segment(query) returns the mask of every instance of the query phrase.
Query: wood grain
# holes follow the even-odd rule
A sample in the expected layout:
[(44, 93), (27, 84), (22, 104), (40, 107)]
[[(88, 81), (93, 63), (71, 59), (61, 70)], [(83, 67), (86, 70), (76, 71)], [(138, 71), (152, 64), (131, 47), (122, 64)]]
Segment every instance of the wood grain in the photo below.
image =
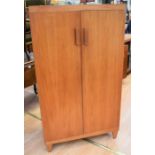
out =
[[(123, 80), (122, 89), (122, 97), (121, 110), (120, 129), (118, 135), (116, 139), (111, 139), (111, 134), (107, 134), (96, 136), (90, 140), (92, 140), (99, 144), (102, 144), (108, 147), (113, 150), (116, 150), (123, 153), (127, 155), (131, 155), (131, 150), (130, 146), (131, 142), (131, 125), (130, 127), (131, 119), (131, 76), (129, 75)], [(25, 123), (24, 124), (24, 154), (27, 155), (49, 155), (45, 146), (43, 142), (42, 129), (41, 121), (33, 117), (26, 114), (24, 116)], [(107, 153), (101, 148), (95, 146), (97, 145), (93, 145), (81, 139), (79, 140), (72, 141), (70, 142), (66, 142), (54, 145), (53, 144), (52, 155), (65, 155), (68, 153), (67, 155), (112, 155), (109, 151)], [(38, 99), (38, 96), (35, 96), (33, 92), (33, 87), (29, 87), (25, 89), (24, 97), (26, 101), (25, 106), (25, 112), (30, 112), (36, 116), (36, 117), (40, 117), (40, 113), (39, 113), (35, 111), (40, 111)]]
[(64, 13), (54, 13), (50, 14), (48, 13), (44, 14), (38, 13), (34, 14), (30, 14), (31, 27), (32, 31), (32, 37), (34, 49), (36, 68), (38, 85), (41, 108), (43, 123), (45, 137), (45, 141), (52, 141), (69, 137), (74, 136), (80, 135), (83, 133), (82, 116), (82, 110), (81, 83), (81, 61), (80, 57), (81, 55), (80, 46), (75, 45), (74, 38), (74, 28), (80, 29), (80, 16), (79, 12), (70, 13), (66, 12)]
[(124, 37), (124, 13), (121, 11), (83, 11), (81, 17), (82, 28), (86, 29), (88, 37), (87, 45), (82, 45), (82, 60), (83, 70), (82, 74), (83, 78), (83, 100), (84, 122), (84, 133), (92, 133), (96, 131), (100, 131), (104, 129), (115, 128), (119, 128), (120, 103), (121, 92), (122, 74), (123, 67)]
[(99, 5), (95, 4), (97, 5), (71, 5), (59, 6), (61, 5), (57, 6), (30, 6), (29, 8), (29, 12), (32, 13), (36, 13), (40, 12), (45, 13), (50, 12), (48, 13), (55, 12), (64, 12), (68, 11), (66, 12), (73, 11), (85, 11), (100, 10), (104, 11), (105, 9), (105, 11), (114, 10), (124, 11), (125, 9), (125, 5), (121, 4), (114, 4), (116, 5), (109, 4), (103, 5)]
[(124, 42), (124, 10), (123, 12), (124, 5), (98, 5), (92, 6), (75, 6), (53, 7), (34, 7), (30, 8), (30, 17), (35, 60), (40, 103), (43, 123), (45, 142), (47, 144), (48, 150), (52, 150), (50, 144), (65, 141), (91, 136), (108, 132), (113, 132), (114, 137), (116, 137), (119, 126), (120, 106), (121, 86), (123, 66)]

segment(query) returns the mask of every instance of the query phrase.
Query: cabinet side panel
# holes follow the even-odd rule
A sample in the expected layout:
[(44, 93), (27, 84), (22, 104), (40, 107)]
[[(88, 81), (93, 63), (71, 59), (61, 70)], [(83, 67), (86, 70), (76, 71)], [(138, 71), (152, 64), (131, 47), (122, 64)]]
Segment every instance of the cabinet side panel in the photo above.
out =
[(74, 32), (75, 28), (80, 29), (80, 14), (77, 12), (68, 13), (68, 12), (47, 13), (43, 13), (30, 13), (30, 18), (32, 34), (33, 46), (35, 57), (35, 63), (36, 69), (37, 81), (39, 92), (39, 97), (41, 108), (44, 132), (46, 142), (49, 141), (63, 139), (71, 136), (75, 136), (83, 134), (82, 119), (82, 108), (81, 85), (81, 71), (80, 46), (75, 45), (75, 40)]
[(83, 58), (82, 62), (83, 66), (83, 94), (84, 128), (84, 132), (89, 133), (103, 130), (108, 129), (118, 128), (119, 124), (120, 107), (122, 75), (123, 65), (123, 58), (124, 20), (124, 11), (82, 11), (82, 28), (85, 30), (84, 35), (86, 42), (86, 44), (82, 46), (82, 52)]

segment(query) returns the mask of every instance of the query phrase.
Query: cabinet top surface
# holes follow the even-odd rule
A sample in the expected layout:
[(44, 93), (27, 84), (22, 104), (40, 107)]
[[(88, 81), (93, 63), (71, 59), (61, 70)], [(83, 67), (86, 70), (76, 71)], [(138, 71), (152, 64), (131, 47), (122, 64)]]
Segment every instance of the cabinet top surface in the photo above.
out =
[(89, 11), (98, 10), (119, 10), (124, 11), (125, 9), (125, 5), (123, 4), (109, 4), (101, 5), (103, 4), (99, 5), (98, 4), (92, 5), (84, 5), (80, 4), (82, 5), (72, 5), (56, 6), (47, 6), (49, 5), (45, 6), (46, 5), (42, 6), (41, 5), (39, 6), (31, 6), (29, 7), (29, 11), (30, 13), (45, 12), (57, 12), (72, 11), (86, 11), (87, 9), (87, 11), (91, 10)]

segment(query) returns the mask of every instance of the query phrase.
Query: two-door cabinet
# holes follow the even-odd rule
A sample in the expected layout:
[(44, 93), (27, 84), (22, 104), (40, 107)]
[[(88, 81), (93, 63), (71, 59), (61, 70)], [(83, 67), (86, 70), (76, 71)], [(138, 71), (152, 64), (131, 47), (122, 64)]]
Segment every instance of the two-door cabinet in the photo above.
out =
[(74, 6), (33, 6), (29, 8), (30, 19), (31, 27), (37, 79), (40, 104), (45, 142), (49, 151), (51, 150), (52, 144), (106, 133), (107, 132), (112, 132), (114, 138), (116, 137), (119, 128), (120, 108), (121, 90), (123, 66), (124, 40), (125, 9), (124, 5), (76, 5)]

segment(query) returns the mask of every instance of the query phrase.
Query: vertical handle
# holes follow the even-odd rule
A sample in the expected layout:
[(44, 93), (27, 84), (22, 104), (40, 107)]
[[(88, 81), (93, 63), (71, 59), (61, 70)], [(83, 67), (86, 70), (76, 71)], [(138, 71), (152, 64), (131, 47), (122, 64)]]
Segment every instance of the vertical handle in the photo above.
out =
[(88, 33), (86, 29), (84, 27), (83, 30), (83, 45), (87, 46), (88, 44)]
[(81, 29), (75, 28), (74, 31), (75, 41), (75, 45), (79, 46), (81, 43), (80, 30)]

